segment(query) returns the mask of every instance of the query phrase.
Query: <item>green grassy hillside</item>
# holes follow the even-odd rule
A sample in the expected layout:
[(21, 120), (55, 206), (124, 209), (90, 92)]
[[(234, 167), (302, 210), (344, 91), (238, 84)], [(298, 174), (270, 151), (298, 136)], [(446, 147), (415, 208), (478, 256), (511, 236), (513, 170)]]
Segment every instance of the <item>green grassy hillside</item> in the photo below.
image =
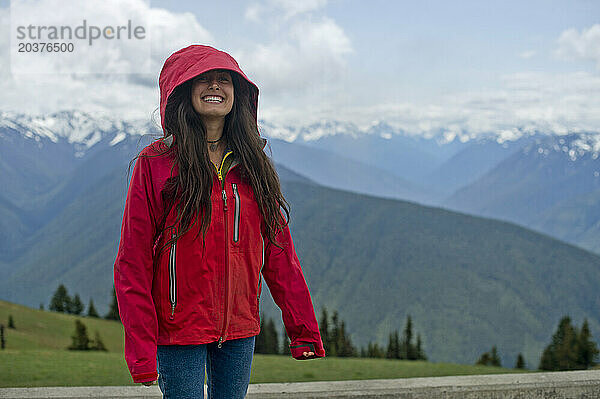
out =
[[(600, 336), (600, 314), (594, 304), (600, 282), (600, 256), (513, 224), (401, 201), (374, 197), (298, 182), (284, 182), (283, 189), (291, 206), (291, 231), (318, 317), (323, 306), (338, 311), (354, 343), (364, 347), (370, 340), (385, 345), (391, 331), (403, 328), (407, 313), (413, 316), (415, 331), (421, 333), (425, 351), (430, 360), (471, 364), (495, 344), (505, 365), (513, 365), (518, 353), (523, 353), (528, 366), (535, 367), (560, 318), (568, 313), (578, 326), (587, 316), (594, 338)], [(119, 238), (125, 178), (124, 171), (118, 169), (81, 195), (31, 238), (26, 253), (2, 269), (12, 271), (0, 280), (0, 298), (33, 306), (49, 302), (52, 292), (63, 282), (71, 294), (79, 293), (86, 305), (92, 296), (100, 313), (105, 314), (113, 282), (113, 265)], [(265, 285), (260, 308), (269, 316), (281, 321), (281, 314), (268, 294)]]
[(578, 326), (587, 317), (596, 340), (600, 333), (600, 315), (595, 305), (600, 281), (600, 256), (511, 223), (467, 215), (408, 202), (378, 198), (315, 186), (283, 183), (285, 194), (292, 205), (291, 226), (293, 238), (317, 311), (323, 306), (339, 312), (354, 342), (364, 347), (370, 339), (386, 345), (390, 331), (403, 328), (407, 313), (412, 316), (415, 330), (422, 334), (425, 351), (431, 360), (472, 363), (493, 345), (497, 346), (504, 365), (514, 365), (518, 352), (522, 352), (529, 367), (537, 367), (544, 346), (548, 344), (560, 318), (568, 313)]
[[(5, 329), (7, 345), (5, 350), (0, 350), (0, 387), (71, 386), (133, 385), (123, 357), (123, 327), (117, 322), (79, 317), (88, 328), (91, 335), (98, 330), (109, 352), (92, 352), (70, 351), (65, 349), (71, 343), (70, 336), (74, 330), (75, 316), (37, 310), (0, 300), (0, 323), (6, 325), (9, 313), (14, 318), (16, 329)], [(501, 373), (516, 372), (512, 370), (492, 367), (480, 367), (442, 363), (414, 362), (383, 359), (343, 358), (326, 358), (307, 361), (297, 361), (288, 356), (268, 355), (255, 355), (252, 370), (251, 383), (388, 378)]]
[[(600, 283), (600, 256), (513, 224), (398, 200), (385, 199), (295, 181), (282, 180), (282, 188), (291, 206), (291, 230), (297, 252), (319, 317), (323, 306), (338, 311), (354, 344), (364, 347), (370, 340), (385, 346), (390, 332), (403, 328), (407, 313), (413, 317), (415, 331), (421, 334), (425, 352), (430, 360), (472, 364), (485, 351), (496, 345), (505, 366), (514, 364), (518, 353), (522, 353), (529, 367), (535, 367), (560, 318), (568, 314), (578, 326), (587, 317), (595, 339), (600, 335), (600, 314), (595, 304)], [(70, 198), (69, 202), (53, 201), (63, 207), (44, 226), (22, 242), (20, 256), (1, 260), (0, 299), (35, 307), (41, 302), (47, 305), (58, 284), (65, 284), (70, 294), (79, 293), (85, 305), (92, 297), (101, 315), (106, 312), (113, 286), (113, 264), (117, 252), (128, 169), (121, 162), (129, 159), (127, 147), (120, 147), (90, 159), (83, 170), (105, 170), (105, 176), (94, 178), (94, 184), (79, 184), (88, 175), (79, 172), (57, 198)], [(268, 294), (261, 297), (261, 310), (279, 322), (282, 316)]]
[(39, 349), (50, 350), (64, 350), (71, 344), (71, 336), (74, 332), (76, 319), (80, 319), (86, 325), (88, 334), (92, 339), (95, 331), (99, 331), (101, 338), (109, 352), (123, 352), (123, 329), (121, 324), (117, 322), (94, 318), (80, 317), (60, 313), (38, 310), (0, 300), (0, 324), (7, 325), (8, 315), (12, 315), (15, 322), (16, 329), (5, 328), (8, 349), (25, 350)]

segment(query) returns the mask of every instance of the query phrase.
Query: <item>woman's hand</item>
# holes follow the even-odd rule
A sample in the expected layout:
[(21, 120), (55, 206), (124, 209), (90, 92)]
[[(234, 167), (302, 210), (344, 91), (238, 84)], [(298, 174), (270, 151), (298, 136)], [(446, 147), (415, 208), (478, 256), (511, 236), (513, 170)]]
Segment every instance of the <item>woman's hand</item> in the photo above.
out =
[(308, 358), (309, 357), (314, 356), (314, 352), (310, 351), (312, 352), (303, 352), (303, 355)]

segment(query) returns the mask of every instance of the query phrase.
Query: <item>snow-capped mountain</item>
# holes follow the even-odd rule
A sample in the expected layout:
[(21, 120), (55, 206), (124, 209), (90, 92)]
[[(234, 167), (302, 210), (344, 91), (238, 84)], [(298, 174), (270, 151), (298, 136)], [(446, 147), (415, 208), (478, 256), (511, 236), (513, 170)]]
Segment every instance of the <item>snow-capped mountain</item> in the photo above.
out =
[[(125, 120), (108, 116), (100, 116), (77, 110), (64, 110), (50, 114), (34, 115), (4, 111), (0, 111), (0, 130), (11, 129), (22, 132), (25, 137), (39, 141), (45, 137), (55, 143), (63, 139), (70, 143), (89, 148), (110, 136), (109, 144), (113, 145), (124, 139), (125, 135), (139, 135), (161, 133), (158, 122), (146, 120)], [(376, 121), (365, 127), (360, 127), (351, 122), (331, 120), (326, 120), (316, 123), (295, 126), (282, 124), (275, 124), (262, 118), (259, 122), (259, 130), (266, 136), (292, 142), (299, 142), (307, 144), (317, 142), (331, 136), (342, 136), (357, 139), (365, 137), (375, 137), (387, 140), (400, 136), (415, 142), (433, 143), (440, 147), (444, 147), (446, 156), (453, 152), (451, 144), (457, 145), (484, 139), (495, 141), (500, 144), (531, 136), (547, 136), (540, 132), (517, 128), (510, 130), (489, 133), (478, 136), (452, 133), (443, 129), (433, 134), (423, 135), (409, 133), (384, 121)], [(567, 147), (570, 156), (591, 152), (599, 153), (600, 149), (600, 134), (593, 132), (559, 135), (546, 135), (559, 138), (554, 149), (564, 151)], [(0, 131), (0, 138), (4, 133)]]
[[(272, 156), (278, 163), (296, 173), (321, 184), (353, 191), (439, 205), (469, 213), (505, 219), (542, 230), (566, 240), (569, 236), (569, 222), (547, 221), (552, 208), (572, 209), (572, 203), (590, 203), (580, 198), (600, 189), (600, 133), (588, 132), (553, 135), (517, 128), (474, 137), (465, 133), (458, 134), (444, 129), (426, 137), (407, 133), (385, 121), (378, 121), (364, 128), (349, 122), (328, 120), (304, 126), (280, 125), (261, 119), (259, 126), (261, 134), (269, 139), (279, 153)], [(149, 120), (125, 121), (114, 117), (100, 116), (75, 110), (69, 110), (46, 115), (34, 115), (0, 112), (0, 184), (4, 188), (0, 195), (0, 204), (6, 203), (5, 211), (14, 217), (15, 213), (6, 209), (35, 209), (39, 203), (46, 203), (57, 190), (64, 189), (66, 176), (71, 176), (83, 161), (97, 156), (98, 168), (106, 167), (99, 163), (125, 160), (141, 149), (142, 143), (162, 135), (158, 122)], [(87, 184), (84, 171), (80, 171), (79, 183), (71, 182), (73, 192)], [(585, 223), (592, 224), (597, 222), (590, 211)], [(120, 155), (114, 159), (110, 149), (119, 147)], [(302, 154), (310, 154), (310, 163), (302, 162)], [(273, 139), (281, 139), (287, 143), (284, 150), (283, 143)]]
[[(600, 222), (600, 214), (593, 209), (598, 208), (597, 194), (600, 190), (600, 162), (598, 158), (600, 135), (589, 133), (577, 133), (560, 136), (551, 136), (537, 137), (531, 142), (499, 163), (495, 167), (472, 183), (454, 193), (442, 204), (448, 208), (478, 215), (508, 220), (577, 243), (572, 231), (577, 230), (581, 236), (585, 231)], [(560, 222), (555, 218), (560, 214)]]
[(523, 136), (515, 140), (501, 141), (496, 137), (484, 137), (468, 141), (463, 148), (428, 174), (424, 179), (430, 186), (435, 187), (446, 195), (450, 195), (459, 189), (472, 183), (499, 164), (501, 162), (512, 154), (520, 150), (526, 145), (534, 140), (534, 136)]
[(557, 153), (562, 154), (567, 157), (572, 161), (582, 160), (583, 162), (589, 158), (597, 159), (600, 152), (600, 133), (585, 132), (583, 133), (575, 133), (558, 136), (549, 136), (536, 138), (535, 142), (527, 146), (523, 150), (523, 154), (528, 154), (533, 151), (538, 153), (543, 157), (547, 157), (552, 153)]
[(352, 123), (337, 121), (326, 121), (298, 127), (280, 126), (262, 121), (261, 130), (266, 136), (283, 140), (289, 143), (300, 144), (322, 150), (369, 165), (370, 167), (384, 170), (414, 184), (423, 185), (422, 176), (431, 171), (465, 145), (457, 140), (453, 142), (445, 143), (442, 136), (423, 137), (409, 134), (384, 122), (380, 121), (364, 128), (360, 128)]
[(79, 158), (84, 157), (88, 150), (97, 144), (104, 143), (113, 146), (131, 135), (141, 135), (151, 133), (157, 133), (158, 129), (149, 121), (136, 120), (132, 121), (124, 121), (116, 118), (102, 117), (95, 116), (88, 113), (76, 110), (65, 110), (45, 115), (32, 115), (9, 112), (0, 112), (0, 138), (9, 139), (10, 131), (20, 133), (24, 138), (34, 140), (38, 143), (38, 147), (43, 145), (43, 142), (48, 141), (55, 143), (65, 142), (72, 145), (75, 151), (74, 155)]
[(290, 142), (308, 142), (317, 140), (323, 137), (335, 135), (345, 135), (353, 137), (357, 137), (366, 134), (354, 124), (350, 122), (335, 121), (327, 120), (303, 126), (297, 126), (277, 124), (261, 119), (258, 122), (260, 131), (270, 137)]

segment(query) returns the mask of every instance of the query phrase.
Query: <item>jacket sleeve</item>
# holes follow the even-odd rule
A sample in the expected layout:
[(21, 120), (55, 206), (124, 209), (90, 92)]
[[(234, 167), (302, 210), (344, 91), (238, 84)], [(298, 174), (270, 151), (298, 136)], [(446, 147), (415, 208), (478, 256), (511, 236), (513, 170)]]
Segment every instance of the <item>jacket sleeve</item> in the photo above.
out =
[(303, 352), (313, 351), (315, 355), (308, 358), (325, 357), (325, 352), (321, 338), (310, 294), (292, 240), (288, 224), (278, 232), (276, 239), (284, 249), (279, 248), (267, 241), (265, 252), (265, 260), (262, 273), (275, 302), (282, 312), (282, 317), (287, 334), (291, 341), (290, 346), (290, 351), (293, 358), (300, 360), (309, 359), (303, 356)]
[(128, 190), (122, 223), (120, 244), (114, 267), (114, 282), (119, 311), (125, 334), (125, 359), (134, 382), (154, 381), (157, 377), (157, 350), (156, 346), (158, 331), (157, 317), (151, 292), (153, 276), (153, 241), (156, 225), (152, 212), (151, 199), (151, 177), (147, 158), (142, 156), (136, 160)]

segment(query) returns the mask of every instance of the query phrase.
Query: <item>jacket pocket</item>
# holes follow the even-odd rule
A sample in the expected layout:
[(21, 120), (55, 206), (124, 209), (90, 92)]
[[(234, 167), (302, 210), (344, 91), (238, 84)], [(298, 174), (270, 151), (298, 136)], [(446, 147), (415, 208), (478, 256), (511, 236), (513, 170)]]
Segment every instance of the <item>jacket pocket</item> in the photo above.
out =
[(233, 239), (234, 243), (239, 241), (240, 227), (240, 220), (241, 208), (240, 197), (236, 183), (232, 183), (232, 185), (235, 201), (234, 218)]
[[(171, 312), (170, 317), (173, 318), (175, 309), (177, 304), (177, 293), (176, 258), (176, 249), (177, 243), (175, 239), (171, 245), (169, 256), (169, 299), (171, 308)], [(177, 234), (174, 227), (170, 238), (175, 238)]]

